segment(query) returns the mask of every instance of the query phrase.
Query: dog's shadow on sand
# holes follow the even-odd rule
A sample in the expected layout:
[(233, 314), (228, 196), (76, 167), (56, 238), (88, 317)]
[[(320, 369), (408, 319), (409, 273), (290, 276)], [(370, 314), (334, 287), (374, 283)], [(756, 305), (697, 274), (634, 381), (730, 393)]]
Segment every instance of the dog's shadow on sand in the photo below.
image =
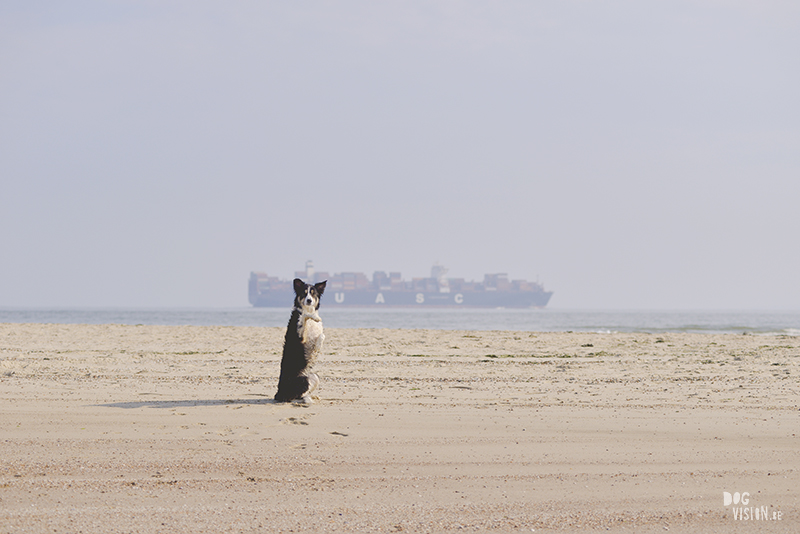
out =
[(102, 407), (127, 409), (150, 408), (157, 408), (164, 409), (207, 406), (253, 405), (282, 404), (270, 397), (258, 395), (253, 395), (260, 398), (246, 399), (211, 399), (173, 400), (148, 400), (99, 404), (93, 406)]

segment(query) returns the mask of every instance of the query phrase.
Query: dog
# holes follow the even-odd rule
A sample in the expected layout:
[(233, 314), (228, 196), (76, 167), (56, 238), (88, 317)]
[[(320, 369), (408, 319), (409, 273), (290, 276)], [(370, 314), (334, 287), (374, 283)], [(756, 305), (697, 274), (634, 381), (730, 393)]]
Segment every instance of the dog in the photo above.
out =
[(285, 336), (278, 389), (274, 399), (279, 402), (299, 401), (306, 404), (312, 404), (311, 394), (319, 384), (319, 376), (310, 370), (321, 352), (324, 336), (322, 322), (318, 312), (327, 281), (320, 282), (313, 285), (305, 283), (297, 277), (293, 282), (295, 297), (293, 307)]

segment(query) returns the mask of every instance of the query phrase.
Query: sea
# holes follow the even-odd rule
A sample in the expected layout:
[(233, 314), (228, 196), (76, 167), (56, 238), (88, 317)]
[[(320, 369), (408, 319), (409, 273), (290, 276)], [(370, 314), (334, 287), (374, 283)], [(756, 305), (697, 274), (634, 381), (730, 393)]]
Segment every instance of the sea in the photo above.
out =
[[(800, 336), (800, 311), (682, 311), (523, 309), (380, 309), (334, 308), (322, 311), (323, 321), (327, 328), (370, 328), (498, 331), (581, 332), (610, 333), (619, 332), (646, 333), (715, 333)], [(290, 312), (289, 308), (137, 308), (0, 308), (0, 323), (103, 324), (286, 327)]]

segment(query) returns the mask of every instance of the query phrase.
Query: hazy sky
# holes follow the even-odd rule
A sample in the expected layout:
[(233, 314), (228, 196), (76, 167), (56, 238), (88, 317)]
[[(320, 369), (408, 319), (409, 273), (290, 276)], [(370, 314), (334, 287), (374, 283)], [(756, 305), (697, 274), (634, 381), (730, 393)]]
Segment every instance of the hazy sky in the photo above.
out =
[(552, 308), (800, 309), (800, 4), (793, 1), (498, 1), (353, 2), (51, 1), (6, 0), (0, 4), (0, 306), (246, 306), (250, 270), (289, 278), (309, 259), (326, 271), (401, 271), (406, 278), (428, 275), (435, 260), (450, 268), (450, 276), (481, 280), (485, 272), (506, 272), (513, 278), (537, 279), (554, 292)]

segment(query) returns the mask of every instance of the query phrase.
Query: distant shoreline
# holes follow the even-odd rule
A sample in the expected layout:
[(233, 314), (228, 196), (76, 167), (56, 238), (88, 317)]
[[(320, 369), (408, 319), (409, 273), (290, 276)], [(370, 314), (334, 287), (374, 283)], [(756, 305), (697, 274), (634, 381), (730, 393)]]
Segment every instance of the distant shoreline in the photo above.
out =
[[(367, 309), (326, 307), (323, 299), (322, 315), (326, 326), (337, 328), (380, 328), (494, 331), (498, 330), (544, 332), (662, 332), (759, 334), (772, 335), (800, 335), (800, 311), (598, 311), (547, 309)], [(69, 308), (0, 308), (0, 323), (65, 324), (128, 324), (222, 326), (251, 326), (284, 327), (290, 311), (288, 306), (284, 308)]]

